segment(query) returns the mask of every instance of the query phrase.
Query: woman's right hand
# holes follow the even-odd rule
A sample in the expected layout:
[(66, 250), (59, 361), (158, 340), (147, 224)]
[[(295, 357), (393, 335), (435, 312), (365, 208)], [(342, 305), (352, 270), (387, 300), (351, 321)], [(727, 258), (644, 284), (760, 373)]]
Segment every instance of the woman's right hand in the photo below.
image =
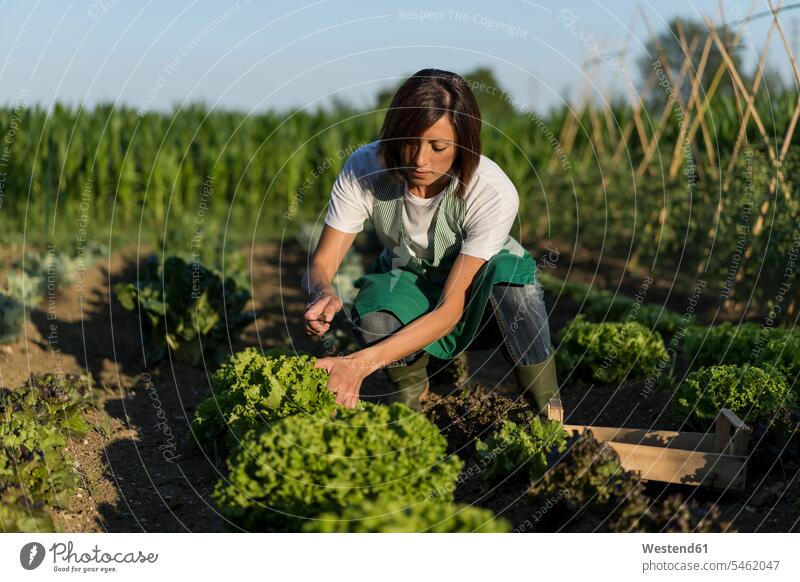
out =
[(334, 316), (343, 306), (342, 302), (338, 295), (332, 291), (324, 291), (317, 294), (309, 303), (306, 308), (305, 314), (306, 326), (305, 330), (307, 335), (320, 337), (329, 331)]

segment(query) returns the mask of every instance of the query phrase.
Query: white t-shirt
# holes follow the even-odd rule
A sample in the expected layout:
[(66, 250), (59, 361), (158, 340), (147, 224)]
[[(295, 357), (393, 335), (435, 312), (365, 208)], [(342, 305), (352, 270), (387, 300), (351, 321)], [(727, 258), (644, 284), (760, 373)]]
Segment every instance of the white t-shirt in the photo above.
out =
[[(497, 164), (482, 154), (478, 167), (468, 185), (465, 196), (466, 208), (464, 223), (465, 234), (460, 253), (488, 260), (503, 248), (518, 214), (519, 196), (512, 182)], [(373, 193), (378, 177), (385, 172), (377, 157), (378, 142), (374, 141), (361, 147), (350, 155), (333, 185), (325, 223), (339, 230), (350, 233), (361, 232), (365, 220), (372, 219)], [(428, 199), (411, 194), (406, 185), (404, 202), (403, 225), (410, 241), (408, 253), (430, 261), (433, 257), (434, 215), (445, 190)]]

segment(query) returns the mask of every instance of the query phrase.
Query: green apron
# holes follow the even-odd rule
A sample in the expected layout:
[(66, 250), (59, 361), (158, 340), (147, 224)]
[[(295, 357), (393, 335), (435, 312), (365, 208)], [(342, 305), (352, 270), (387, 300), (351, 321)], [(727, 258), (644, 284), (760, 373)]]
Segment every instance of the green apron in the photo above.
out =
[[(375, 311), (383, 310), (391, 312), (405, 325), (434, 309), (438, 303), (451, 268), (460, 251), (464, 235), (463, 223), (467, 204), (454, 194), (459, 181), (453, 177), (439, 202), (434, 219), (434, 253), (431, 261), (409, 255), (401, 242), (407, 239), (402, 221), (405, 187), (395, 181), (386, 173), (377, 179), (374, 195), (373, 221), (376, 232), (385, 249), (374, 261), (366, 273), (353, 283), (359, 291), (354, 301), (354, 308), (360, 317)], [(462, 317), (451, 333), (425, 346), (423, 350), (438, 358), (449, 360), (465, 350), (475, 337), (494, 284), (501, 283), (527, 284), (535, 282), (536, 265), (531, 255), (510, 235), (501, 250), (484, 264), (477, 273)]]

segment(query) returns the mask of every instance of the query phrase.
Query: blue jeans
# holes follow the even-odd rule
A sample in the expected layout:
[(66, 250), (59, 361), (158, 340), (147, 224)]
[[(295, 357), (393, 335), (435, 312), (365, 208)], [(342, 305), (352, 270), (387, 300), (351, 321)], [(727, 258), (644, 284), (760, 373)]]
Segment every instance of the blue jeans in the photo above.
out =
[[(503, 283), (494, 285), (476, 335), (468, 348), (468, 351), (500, 348), (505, 361), (513, 366), (534, 364), (546, 360), (553, 351), (542, 287), (539, 282), (525, 285)], [(356, 342), (363, 348), (381, 340), (403, 327), (403, 323), (389, 311), (377, 311), (359, 317), (353, 308), (351, 314)], [(391, 367), (408, 365), (423, 355), (424, 350), (419, 350), (386, 366)]]

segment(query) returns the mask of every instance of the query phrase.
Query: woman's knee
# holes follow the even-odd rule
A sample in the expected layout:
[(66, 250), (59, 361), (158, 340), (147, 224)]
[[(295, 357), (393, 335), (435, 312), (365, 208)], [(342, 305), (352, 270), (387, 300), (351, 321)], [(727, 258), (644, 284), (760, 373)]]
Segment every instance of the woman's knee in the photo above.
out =
[[(389, 311), (375, 311), (360, 317), (354, 308), (351, 313), (351, 319), (356, 339), (362, 349), (391, 335), (403, 327), (402, 321)], [(386, 366), (388, 367), (403, 366), (416, 361), (424, 354), (423, 350), (419, 350)]]
[(504, 319), (508, 323), (512, 330), (519, 326), (524, 321), (536, 320), (540, 324), (547, 321), (547, 312), (544, 300), (543, 286), (538, 282), (522, 285), (500, 283), (493, 285), (492, 296)]
[(506, 344), (515, 363), (528, 364), (544, 360), (553, 352), (542, 285), (538, 282), (525, 285), (499, 284), (493, 285), (492, 300)]
[(356, 336), (364, 346), (374, 343), (390, 335), (402, 327), (402, 322), (390, 312), (386, 311), (376, 311), (360, 316), (354, 310), (352, 314), (352, 319), (354, 331)]

